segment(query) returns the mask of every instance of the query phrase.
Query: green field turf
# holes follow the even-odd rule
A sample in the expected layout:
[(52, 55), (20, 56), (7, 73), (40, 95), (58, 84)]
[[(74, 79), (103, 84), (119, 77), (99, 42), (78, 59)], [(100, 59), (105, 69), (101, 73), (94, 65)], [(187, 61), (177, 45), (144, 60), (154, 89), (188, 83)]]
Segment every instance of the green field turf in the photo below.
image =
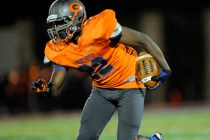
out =
[[(210, 140), (210, 106), (205, 106), (195, 107), (191, 107), (186, 107), (182, 108), (158, 107), (154, 108), (148, 107), (145, 108), (145, 113), (143, 117), (141, 129), (141, 133), (145, 135), (150, 135), (158, 130), (164, 134), (165, 140)], [(50, 113), (42, 115), (38, 114), (23, 115), (13, 116), (14, 117), (4, 115), (0, 116), (0, 140), (75, 140), (76, 138), (79, 127), (80, 110), (79, 113), (65, 112)], [(116, 113), (106, 127), (99, 140), (116, 140), (117, 115)]]

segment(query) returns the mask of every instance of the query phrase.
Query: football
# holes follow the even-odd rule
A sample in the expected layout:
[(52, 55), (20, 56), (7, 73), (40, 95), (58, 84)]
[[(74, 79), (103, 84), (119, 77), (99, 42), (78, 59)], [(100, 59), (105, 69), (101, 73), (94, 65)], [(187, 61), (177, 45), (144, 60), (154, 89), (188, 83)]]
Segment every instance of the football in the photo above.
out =
[(152, 87), (156, 86), (157, 82), (156, 81), (152, 81), (151, 78), (153, 76), (155, 76), (159, 74), (160, 72), (160, 68), (157, 62), (154, 57), (145, 51), (144, 51), (140, 53), (138, 58), (136, 62), (136, 75), (137, 79), (141, 81), (146, 87)]

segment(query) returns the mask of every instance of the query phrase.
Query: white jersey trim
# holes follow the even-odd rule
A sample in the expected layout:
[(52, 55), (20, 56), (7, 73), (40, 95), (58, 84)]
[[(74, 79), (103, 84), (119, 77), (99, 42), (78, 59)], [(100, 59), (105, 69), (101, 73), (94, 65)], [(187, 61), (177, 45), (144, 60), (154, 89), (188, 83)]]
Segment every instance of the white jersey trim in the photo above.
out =
[(120, 33), (121, 35), (122, 29), (122, 27), (118, 22), (115, 30), (111, 36), (110, 37), (110, 38), (114, 38), (118, 36)]
[(50, 60), (46, 57), (48, 56), (45, 56), (43, 61), (45, 64), (50, 62)]

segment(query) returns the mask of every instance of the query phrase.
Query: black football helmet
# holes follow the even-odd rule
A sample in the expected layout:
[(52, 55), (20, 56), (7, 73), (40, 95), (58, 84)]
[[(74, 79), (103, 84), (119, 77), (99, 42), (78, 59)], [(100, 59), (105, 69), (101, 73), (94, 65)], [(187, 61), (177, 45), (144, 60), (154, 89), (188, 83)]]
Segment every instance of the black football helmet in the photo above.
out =
[(47, 25), (49, 25), (49, 27), (47, 30), (49, 37), (56, 43), (62, 42), (68, 39), (71, 40), (76, 33), (81, 31), (81, 27), (82, 27), (87, 17), (86, 16), (86, 12), (85, 7), (81, 1), (77, 0), (55, 0), (51, 5), (49, 11), (49, 13), (47, 19)]

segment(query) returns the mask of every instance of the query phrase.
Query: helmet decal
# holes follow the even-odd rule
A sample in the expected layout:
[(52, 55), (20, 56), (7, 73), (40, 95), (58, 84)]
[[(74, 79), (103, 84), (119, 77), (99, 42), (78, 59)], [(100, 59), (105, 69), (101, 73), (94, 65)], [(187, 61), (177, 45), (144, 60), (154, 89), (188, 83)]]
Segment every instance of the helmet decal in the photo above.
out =
[(75, 14), (76, 14), (82, 10), (82, 7), (80, 3), (78, 2), (74, 2), (69, 5), (69, 10)]

